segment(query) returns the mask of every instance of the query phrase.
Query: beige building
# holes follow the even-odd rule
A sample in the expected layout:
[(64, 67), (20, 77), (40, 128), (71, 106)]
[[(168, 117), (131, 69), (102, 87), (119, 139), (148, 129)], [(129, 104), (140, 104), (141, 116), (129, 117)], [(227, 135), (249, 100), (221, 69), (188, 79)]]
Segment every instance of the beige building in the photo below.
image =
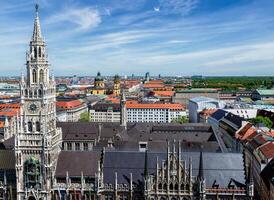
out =
[(90, 121), (93, 122), (120, 122), (120, 118), (121, 114), (120, 110), (120, 106), (119, 104), (109, 103), (100, 103), (100, 102), (92, 106), (92, 107), (89, 112), (90, 114)]

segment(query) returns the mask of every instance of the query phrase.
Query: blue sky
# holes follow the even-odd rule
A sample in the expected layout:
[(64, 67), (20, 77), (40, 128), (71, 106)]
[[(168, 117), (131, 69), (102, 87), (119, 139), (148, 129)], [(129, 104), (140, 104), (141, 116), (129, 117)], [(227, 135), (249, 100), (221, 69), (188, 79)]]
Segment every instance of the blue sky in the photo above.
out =
[(24, 0), (16, 0), (8, 1), (0, 0), (0, 67), (1, 75), (19, 75), (21, 71), (25, 69), (25, 54), (33, 31), (34, 4), (39, 1), (42, 33), (46, 40), (51, 67), (56, 75), (94, 75), (100, 70), (103, 75), (112, 75), (118, 73), (122, 75), (136, 74), (141, 75), (148, 71), (153, 75), (192, 75), (196, 74), (209, 75), (274, 75), (274, 0), (268, 0), (42, 0), (38, 1)]

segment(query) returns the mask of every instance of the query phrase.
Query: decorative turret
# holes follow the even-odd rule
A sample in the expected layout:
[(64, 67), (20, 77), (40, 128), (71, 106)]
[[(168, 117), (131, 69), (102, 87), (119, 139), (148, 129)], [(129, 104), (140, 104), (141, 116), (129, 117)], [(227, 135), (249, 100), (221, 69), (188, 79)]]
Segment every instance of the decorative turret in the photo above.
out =
[(254, 186), (253, 177), (253, 173), (252, 162), (251, 162), (248, 169), (248, 174), (246, 182), (246, 186), (247, 194), (249, 197), (253, 197), (254, 195)]
[(122, 126), (126, 129), (127, 127), (127, 115), (126, 104), (126, 100), (124, 91), (123, 90), (121, 97), (120, 105), (121, 109), (120, 124)]
[(203, 158), (203, 154), (201, 150), (200, 154), (199, 169), (199, 170), (196, 182), (197, 186), (197, 191), (199, 199), (199, 200), (203, 200), (206, 199), (206, 185), (204, 175)]
[(39, 5), (37, 4), (35, 5), (36, 15), (34, 25), (33, 35), (32, 37), (32, 41), (36, 41), (36, 42), (38, 41), (43, 42), (41, 31), (39, 16), (38, 9), (39, 9)]

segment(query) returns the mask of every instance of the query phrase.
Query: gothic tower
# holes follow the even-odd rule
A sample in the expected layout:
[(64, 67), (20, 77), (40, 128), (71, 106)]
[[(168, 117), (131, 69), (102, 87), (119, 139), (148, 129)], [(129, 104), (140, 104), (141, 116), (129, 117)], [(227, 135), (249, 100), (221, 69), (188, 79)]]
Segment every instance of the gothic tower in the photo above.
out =
[(38, 5), (36, 5), (36, 12), (33, 35), (31, 39), (29, 52), (27, 52), (26, 61), (26, 80), (22, 74), (20, 86), (21, 104), (20, 116), (18, 116), (18, 121), (15, 139), (16, 168), (17, 188), (17, 199), (20, 200), (24, 199), (33, 200), (51, 200), (51, 192), (56, 163), (61, 143), (61, 130), (56, 128), (55, 85), (54, 77), (49, 78), (49, 66), (45, 42), (42, 37), (39, 17), (38, 12)]

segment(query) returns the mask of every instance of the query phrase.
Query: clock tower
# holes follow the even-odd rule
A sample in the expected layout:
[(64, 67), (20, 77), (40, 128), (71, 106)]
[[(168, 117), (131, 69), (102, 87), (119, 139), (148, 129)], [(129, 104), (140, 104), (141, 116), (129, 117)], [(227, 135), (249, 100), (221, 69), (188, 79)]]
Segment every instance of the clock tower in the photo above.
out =
[(61, 130), (56, 127), (56, 108), (55, 83), (53, 75), (50, 79), (49, 72), (49, 65), (45, 42), (42, 36), (38, 11), (38, 5), (35, 6), (36, 13), (34, 25), (33, 35), (30, 42), (29, 49), (26, 55), (26, 79), (22, 73), (20, 85), (21, 103), (20, 115), (18, 115), (18, 119), (17, 132), (15, 138), (16, 169), (17, 187), (17, 199), (20, 200), (49, 200), (53, 198), (51, 192), (56, 163), (62, 139)]

